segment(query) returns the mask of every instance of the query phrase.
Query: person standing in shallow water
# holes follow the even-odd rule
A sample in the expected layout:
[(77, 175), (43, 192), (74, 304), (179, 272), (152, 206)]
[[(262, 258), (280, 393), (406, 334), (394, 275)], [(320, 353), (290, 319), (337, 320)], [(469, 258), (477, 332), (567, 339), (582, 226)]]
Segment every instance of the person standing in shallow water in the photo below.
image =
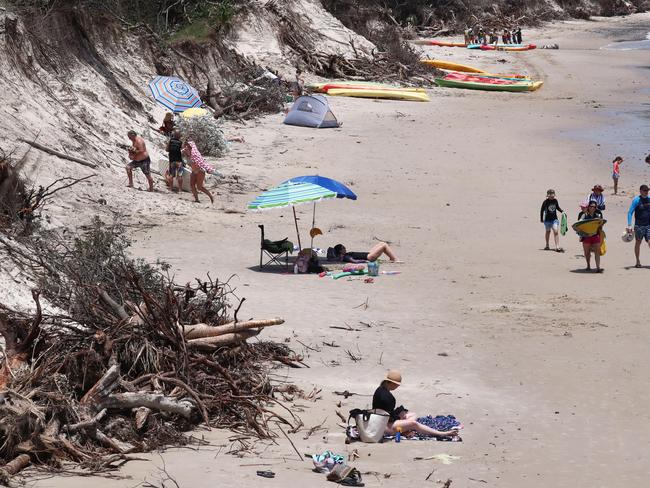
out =
[(550, 250), (549, 241), (551, 231), (554, 233), (555, 252), (565, 252), (559, 245), (559, 229), (560, 223), (557, 212), (563, 213), (558, 201), (555, 197), (555, 192), (552, 188), (547, 191), (547, 196), (541, 205), (540, 216), (540, 221), (545, 225), (545, 246), (544, 250)]
[[(640, 188), (640, 194), (634, 198), (629, 208), (627, 220), (627, 232), (634, 231), (635, 239), (635, 255), (636, 261), (635, 268), (641, 268), (640, 257), (640, 247), (644, 238), (650, 247), (650, 204), (649, 189), (648, 185), (643, 184)], [(634, 227), (632, 227), (632, 215), (635, 219)]]

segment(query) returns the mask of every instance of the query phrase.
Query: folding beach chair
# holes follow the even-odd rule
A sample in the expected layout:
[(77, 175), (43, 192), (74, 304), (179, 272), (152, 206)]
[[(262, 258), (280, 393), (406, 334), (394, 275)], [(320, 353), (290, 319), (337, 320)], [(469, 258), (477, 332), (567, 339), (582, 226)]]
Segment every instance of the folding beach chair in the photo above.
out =
[[(289, 252), (293, 252), (293, 243), (286, 238), (278, 241), (271, 241), (265, 238), (264, 225), (258, 225), (261, 231), (260, 252), (260, 270), (267, 266), (274, 264), (282, 265), (281, 260), (284, 255), (286, 269), (288, 270), (289, 266), (288, 256)], [(263, 261), (269, 259), (265, 262)]]

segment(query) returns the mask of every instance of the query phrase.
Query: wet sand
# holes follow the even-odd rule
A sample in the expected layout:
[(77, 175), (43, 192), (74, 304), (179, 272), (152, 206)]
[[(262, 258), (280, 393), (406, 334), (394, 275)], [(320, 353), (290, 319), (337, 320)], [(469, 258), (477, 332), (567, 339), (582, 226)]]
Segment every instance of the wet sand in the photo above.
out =
[[(351, 463), (364, 474), (366, 486), (436, 486), (436, 480), (453, 479), (452, 487), (596, 487), (643, 486), (646, 482), (650, 441), (648, 370), (648, 301), (644, 294), (650, 273), (650, 249), (642, 249), (643, 269), (633, 269), (632, 245), (621, 242), (628, 205), (640, 184), (649, 180), (650, 168), (641, 161), (648, 149), (649, 119), (630, 116), (648, 94), (647, 51), (616, 51), (599, 49), (650, 19), (648, 14), (589, 22), (562, 22), (529, 34), (538, 45), (557, 42), (561, 50), (517, 53), (473, 53), (463, 49), (430, 48), (429, 55), (501, 71), (526, 71), (545, 80), (542, 90), (528, 94), (488, 93), (438, 88), (431, 91), (430, 104), (333, 98), (330, 105), (344, 125), (336, 130), (315, 130), (284, 126), (280, 115), (268, 117), (241, 131), (247, 143), (236, 146), (218, 170), (238, 173), (266, 188), (295, 175), (317, 173), (349, 183), (360, 200), (324, 202), (318, 206), (317, 224), (324, 232), (314, 243), (322, 249), (342, 241), (350, 250), (367, 250), (378, 239), (390, 241), (404, 265), (382, 265), (382, 270), (401, 270), (400, 275), (379, 277), (372, 283), (257, 271), (260, 223), (266, 224), (268, 236), (295, 238), (291, 210), (225, 214), (224, 209), (242, 211), (257, 191), (218, 195), (216, 209), (201, 204), (190, 218), (171, 217), (137, 236), (137, 255), (168, 260), (181, 281), (206, 273), (231, 280), (247, 300), (240, 317), (285, 317), (287, 324), (264, 331), (260, 337), (285, 340), (304, 355), (309, 368), (275, 371), (277, 378), (294, 380), (307, 392), (321, 388), (317, 401), (299, 399), (292, 408), (308, 428), (321, 424), (328, 430), (304, 439), (305, 430), (291, 436), (300, 453), (357, 451), (360, 457)], [(240, 458), (226, 453), (236, 447), (228, 432), (202, 432), (212, 446), (163, 452), (167, 470), (181, 486), (332, 486), (296, 454), (282, 434), (273, 442), (261, 442)], [(398, 403), (422, 414), (455, 414), (464, 424), (463, 443), (421, 442), (346, 445), (336, 412), (369, 405), (372, 393), (387, 369), (401, 369), (404, 384), (396, 393)], [(561, 239), (566, 253), (545, 252), (538, 210), (548, 188), (554, 188), (572, 223), (579, 205), (595, 182), (606, 186), (609, 244), (602, 275), (585, 273), (581, 247), (573, 232)], [(132, 462), (120, 471), (128, 480), (92, 479), (93, 486), (133, 486), (145, 479), (155, 484), (163, 458), (152, 453), (152, 462)], [(618, 197), (611, 196), (611, 161), (617, 153), (625, 157)], [(88, 478), (39, 480), (38, 487), (88, 486)], [(298, 207), (304, 241), (311, 223), (311, 206)], [(448, 466), (436, 460), (413, 460), (444, 453), (459, 457)], [(276, 471), (275, 480), (256, 477), (258, 468)], [(338, 397), (332, 391), (347, 390), (367, 396)], [(350, 331), (330, 328), (349, 325)]]

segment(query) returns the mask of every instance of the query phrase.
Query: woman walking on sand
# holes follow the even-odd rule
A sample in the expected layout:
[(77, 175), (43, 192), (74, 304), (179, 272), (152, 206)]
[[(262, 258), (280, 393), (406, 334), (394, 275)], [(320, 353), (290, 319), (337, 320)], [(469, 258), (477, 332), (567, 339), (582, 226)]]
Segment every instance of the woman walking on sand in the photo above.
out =
[(620, 177), (620, 165), (624, 160), (621, 156), (617, 156), (612, 162), (613, 166), (613, 171), (612, 175), (614, 188), (614, 195), (617, 195), (618, 183), (618, 181)]
[[(600, 225), (595, 233), (595, 234), (580, 237), (580, 241), (582, 242), (584, 255), (587, 264), (586, 271), (591, 271), (591, 253), (593, 252), (595, 258), (596, 270), (597, 274), (603, 271), (600, 266), (601, 248), (601, 234), (602, 225)], [(578, 219), (580, 221), (585, 221), (597, 219), (602, 219), (602, 213), (598, 210), (596, 201), (590, 201), (585, 211), (580, 212)]]
[(212, 193), (204, 187), (204, 183), (206, 173), (210, 173), (215, 170), (211, 165), (206, 162), (193, 141), (187, 140), (183, 147), (183, 154), (189, 159), (191, 170), (190, 181), (190, 185), (192, 193), (196, 202), (199, 204), (198, 191), (205, 193), (210, 199), (211, 203), (214, 203), (214, 199)]

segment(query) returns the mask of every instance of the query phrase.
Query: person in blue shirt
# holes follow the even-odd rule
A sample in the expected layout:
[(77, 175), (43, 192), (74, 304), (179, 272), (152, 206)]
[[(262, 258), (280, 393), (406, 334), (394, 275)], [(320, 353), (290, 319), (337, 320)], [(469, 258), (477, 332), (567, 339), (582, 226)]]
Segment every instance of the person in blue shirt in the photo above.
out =
[[(628, 216), (627, 229), (629, 233), (634, 229), (635, 239), (635, 253), (636, 261), (635, 268), (641, 268), (640, 257), (640, 249), (643, 238), (650, 245), (650, 197), (648, 196), (649, 186), (644, 184), (639, 187), (640, 194), (633, 199), (628, 212)], [(634, 226), (632, 229), (632, 215), (635, 220)]]

